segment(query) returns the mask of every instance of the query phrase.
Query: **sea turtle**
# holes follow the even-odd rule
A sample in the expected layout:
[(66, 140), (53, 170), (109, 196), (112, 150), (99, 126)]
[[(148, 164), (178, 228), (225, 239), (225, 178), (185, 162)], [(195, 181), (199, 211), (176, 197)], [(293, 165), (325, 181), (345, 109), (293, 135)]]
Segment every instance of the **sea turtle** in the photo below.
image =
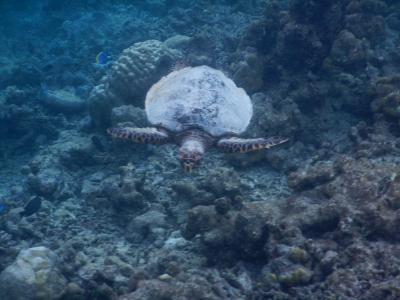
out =
[(200, 162), (206, 150), (212, 146), (227, 152), (246, 152), (269, 148), (287, 141), (286, 138), (277, 137), (245, 139), (236, 137), (245, 130), (249, 124), (253, 112), (251, 100), (242, 88), (238, 88), (232, 80), (228, 78), (220, 71), (207, 66), (200, 66), (196, 67), (188, 67), (172, 72), (153, 85), (147, 93), (145, 101), (145, 109), (148, 120), (155, 127), (137, 128), (133, 127), (111, 128), (107, 130), (112, 137), (131, 140), (138, 143), (162, 144), (167, 143), (174, 143), (180, 146), (179, 155), (184, 171), (189, 171)]

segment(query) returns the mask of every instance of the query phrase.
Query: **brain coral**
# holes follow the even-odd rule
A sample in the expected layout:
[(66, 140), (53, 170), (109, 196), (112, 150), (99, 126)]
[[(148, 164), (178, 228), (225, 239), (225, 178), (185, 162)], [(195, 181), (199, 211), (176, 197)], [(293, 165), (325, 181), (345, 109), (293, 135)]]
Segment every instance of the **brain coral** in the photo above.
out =
[(143, 97), (152, 84), (168, 73), (170, 68), (181, 55), (179, 51), (170, 48), (160, 41), (154, 40), (149, 40), (142, 42), (136, 43), (132, 46), (124, 50), (120, 56), (116, 61), (108, 74), (104, 76), (99, 84), (93, 88), (89, 98), (89, 111), (92, 118), (97, 126), (109, 126), (111, 111), (114, 107), (126, 104), (131, 104), (137, 106), (143, 106)]

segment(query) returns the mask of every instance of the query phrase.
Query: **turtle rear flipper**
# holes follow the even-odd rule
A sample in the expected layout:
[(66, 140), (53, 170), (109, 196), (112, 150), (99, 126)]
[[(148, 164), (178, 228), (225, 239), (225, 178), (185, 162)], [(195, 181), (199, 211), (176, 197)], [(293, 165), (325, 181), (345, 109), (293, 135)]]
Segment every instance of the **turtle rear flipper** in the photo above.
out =
[(229, 138), (224, 138), (220, 139), (217, 143), (217, 147), (223, 151), (233, 153), (237, 152), (244, 153), (264, 149), (268, 149), (274, 146), (287, 142), (288, 140), (287, 138), (277, 137), (262, 138), (246, 139), (233, 137)]
[(114, 138), (130, 140), (137, 143), (141, 143), (146, 144), (144, 143), (155, 144), (161, 144), (165, 143), (169, 141), (169, 137), (168, 133), (164, 130), (152, 127), (139, 128), (133, 127), (124, 127), (120, 128), (110, 128), (106, 131)]

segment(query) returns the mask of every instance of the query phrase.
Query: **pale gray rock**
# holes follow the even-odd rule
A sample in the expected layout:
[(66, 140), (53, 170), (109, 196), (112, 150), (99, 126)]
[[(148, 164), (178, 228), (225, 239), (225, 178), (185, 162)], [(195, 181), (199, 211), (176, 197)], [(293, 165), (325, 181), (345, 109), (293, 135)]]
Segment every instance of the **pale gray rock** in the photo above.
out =
[(45, 300), (60, 299), (67, 284), (66, 280), (57, 268), (57, 258), (56, 254), (46, 247), (40, 246), (27, 249), (20, 252), (15, 261), (0, 274), (0, 299), (5, 300)]

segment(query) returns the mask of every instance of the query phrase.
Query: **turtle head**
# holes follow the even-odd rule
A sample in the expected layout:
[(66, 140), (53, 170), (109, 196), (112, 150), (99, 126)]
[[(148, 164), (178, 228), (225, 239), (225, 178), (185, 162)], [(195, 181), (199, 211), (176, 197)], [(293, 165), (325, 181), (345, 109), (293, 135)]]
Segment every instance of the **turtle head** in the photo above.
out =
[(192, 171), (193, 167), (199, 165), (203, 157), (205, 151), (205, 147), (203, 142), (201, 140), (195, 139), (191, 139), (189, 138), (184, 141), (181, 146), (179, 150), (179, 158), (181, 162), (183, 168), (186, 173)]

